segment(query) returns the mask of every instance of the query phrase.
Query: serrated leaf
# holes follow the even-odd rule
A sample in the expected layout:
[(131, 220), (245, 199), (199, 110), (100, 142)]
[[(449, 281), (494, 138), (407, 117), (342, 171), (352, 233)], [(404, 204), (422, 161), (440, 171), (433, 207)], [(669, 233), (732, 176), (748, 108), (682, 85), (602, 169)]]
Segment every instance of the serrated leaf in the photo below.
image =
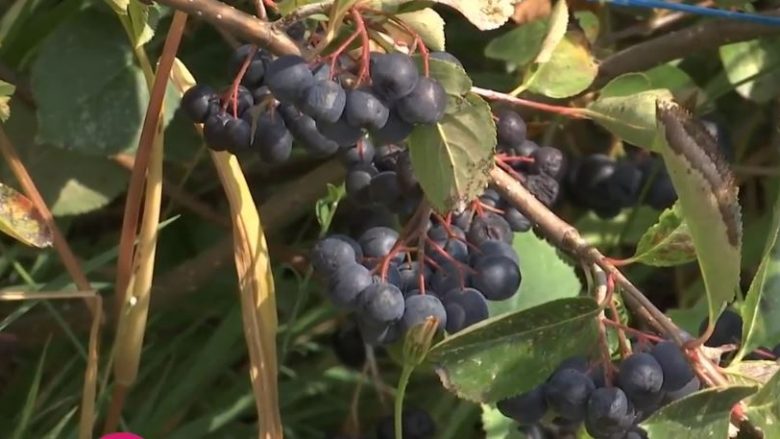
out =
[(519, 0), (432, 0), (436, 3), (447, 5), (457, 10), (480, 30), (489, 30), (497, 28), (507, 22), (514, 12), (514, 6)]
[(532, 75), (526, 86), (529, 91), (553, 98), (564, 98), (573, 96), (588, 88), (595, 78), (598, 71), (598, 67), (590, 52), (582, 34), (578, 32), (570, 32), (556, 45), (547, 61), (539, 65)]
[(128, 6), (128, 13), (132, 29), (132, 34), (135, 47), (140, 47), (150, 41), (154, 35), (155, 29), (159, 16), (159, 11), (156, 6), (150, 6), (142, 3), (138, 0), (130, 0)]
[(420, 37), (427, 47), (432, 50), (441, 51), (445, 50), (445, 21), (437, 12), (430, 8), (425, 8), (416, 11), (398, 14), (397, 18), (401, 20), (414, 30)]
[[(472, 82), (470, 78), (463, 68), (450, 62), (434, 58), (429, 58), (429, 72), (430, 76), (440, 82), (448, 95), (459, 98), (469, 92), (472, 86)], [(422, 72), (423, 67), (423, 62), (421, 57), (415, 55), (414, 59)]]
[(740, 209), (737, 199), (738, 188), (725, 160), (721, 157), (718, 145), (703, 125), (697, 121), (677, 104), (671, 101), (660, 101), (657, 106), (658, 116), (657, 150), (661, 152), (678, 196), (678, 203), (692, 236), (707, 294), (709, 319), (714, 322), (726, 303), (732, 300), (739, 286), (742, 239), (742, 229)]
[[(651, 150), (655, 148), (654, 141), (656, 134), (655, 103), (659, 100), (671, 99), (673, 95), (666, 89), (653, 89), (625, 95), (613, 96), (601, 96), (586, 107), (585, 114), (615, 135), (628, 143)], [(625, 87), (621, 85), (621, 92)]]
[(746, 410), (749, 420), (763, 431), (765, 439), (780, 437), (780, 400), (778, 400), (778, 394), (780, 394), (780, 373), (775, 373), (769, 381), (748, 401), (748, 405)]
[(648, 229), (638, 242), (636, 251), (630, 260), (653, 266), (663, 267), (679, 265), (696, 260), (696, 254), (692, 239), (687, 225), (683, 219), (681, 210), (677, 203), (673, 207), (663, 211), (657, 223)]
[(740, 358), (758, 346), (767, 345), (773, 346), (780, 341), (780, 200), (780, 193), (774, 203), (772, 224), (766, 235), (766, 243), (761, 262), (751, 283), (744, 302), (740, 308), (740, 312), (743, 318), (743, 332), (741, 348), (738, 357)]
[[(768, 37), (725, 45), (720, 47), (720, 57), (730, 83), (736, 85), (736, 91), (745, 98), (761, 103), (769, 102), (780, 93), (780, 37)], [(753, 76), (755, 79), (747, 80)]]
[(562, 360), (571, 356), (590, 352), (597, 342), (597, 315), (599, 311), (597, 304), (591, 298), (572, 298), (553, 301), (533, 308), (492, 318), (468, 328), (434, 346), (429, 355), (445, 387), (464, 399), (482, 402), (493, 402), (528, 390), (546, 379)]
[(500, 413), (494, 405), (481, 404), (482, 414), (482, 423), (485, 434), (485, 439), (527, 439), (527, 436), (519, 431), (518, 424), (512, 419), (507, 417)]
[[(134, 150), (137, 146), (148, 98), (148, 89), (140, 68), (136, 66), (128, 38), (115, 18), (93, 9), (89, 9), (73, 16), (59, 25), (44, 41), (32, 66), (32, 89), (38, 108), (37, 113), (39, 125), (38, 136), (40, 142), (102, 156)], [(165, 99), (165, 123), (169, 121), (180, 100), (170, 87)]]
[(517, 27), (497, 37), (489, 42), (485, 49), (485, 56), (489, 58), (500, 60), (519, 66), (523, 66), (529, 63), (533, 60), (540, 49), (545, 37), (550, 22), (546, 20), (536, 20)]
[(640, 424), (647, 431), (649, 438), (673, 438), (698, 439), (729, 438), (729, 422), (731, 410), (736, 403), (755, 392), (756, 387), (745, 387), (712, 388), (695, 393), (687, 397), (673, 402), (654, 413), (651, 417)]
[(552, 10), (549, 18), (548, 31), (542, 43), (538, 54), (534, 61), (536, 64), (543, 64), (550, 61), (554, 51), (557, 50), (559, 43), (563, 40), (567, 30), (569, 21), (569, 12), (566, 0), (558, 0)]
[(451, 107), (439, 123), (431, 125), (417, 125), (408, 140), (413, 169), (429, 202), (438, 212), (447, 212), (477, 197), (487, 185), (496, 142), (496, 130), (489, 105), (477, 95), (471, 93), (456, 103), (450, 102)]
[(0, 183), (0, 231), (27, 245), (42, 248), (52, 246), (52, 238), (51, 231), (38, 210), (34, 206), (31, 200), (22, 194), (10, 187)]
[(0, 81), (0, 121), (4, 122), (7, 121), (10, 116), (10, 100), (15, 91), (15, 87), (14, 85), (1, 80)]
[(582, 288), (581, 282), (575, 273), (574, 267), (564, 261), (558, 253), (555, 247), (533, 233), (514, 233), (513, 246), (518, 253), (522, 275), (522, 280), (517, 294), (504, 301), (489, 301), (488, 305), (491, 317), (506, 313), (525, 309), (558, 299), (574, 297), (580, 293)]

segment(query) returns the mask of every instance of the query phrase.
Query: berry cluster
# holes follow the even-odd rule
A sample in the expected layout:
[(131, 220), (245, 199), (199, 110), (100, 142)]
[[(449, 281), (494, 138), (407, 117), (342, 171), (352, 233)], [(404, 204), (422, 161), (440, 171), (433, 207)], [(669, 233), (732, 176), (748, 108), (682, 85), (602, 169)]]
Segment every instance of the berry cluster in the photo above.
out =
[(583, 207), (593, 210), (599, 217), (607, 219), (617, 216), (622, 209), (635, 206), (640, 199), (644, 188), (647, 187), (643, 202), (654, 209), (661, 210), (672, 206), (677, 197), (674, 187), (664, 165), (659, 157), (637, 154), (616, 161), (605, 154), (591, 154), (575, 162), (566, 178), (569, 191), (573, 202)]
[(465, 230), (452, 223), (430, 221), (417, 239), (418, 249), (406, 248), (405, 241), (394, 229), (381, 226), (369, 228), (359, 236), (357, 241), (345, 235), (334, 235), (324, 238), (315, 245), (311, 255), (311, 262), (316, 272), (328, 282), (327, 295), (335, 305), (347, 310), (358, 311), (356, 316), (363, 340), (373, 345), (393, 343), (408, 329), (422, 323), (429, 317), (437, 319), (441, 328), (452, 334), (489, 317), (487, 300), (504, 300), (514, 295), (519, 288), (521, 277), (517, 254), (511, 245), (512, 229), (502, 217), (494, 213), (484, 213), (473, 217), (470, 226)]
[(447, 103), (447, 94), (439, 81), (420, 74), (416, 63), (410, 56), (400, 53), (370, 53), (370, 68), (370, 85), (365, 85), (362, 74), (355, 79), (356, 64), (335, 59), (330, 63), (310, 64), (300, 56), (286, 55), (273, 59), (271, 55), (250, 45), (245, 45), (236, 50), (231, 63), (231, 74), (242, 81), (220, 95), (206, 85), (199, 84), (187, 91), (182, 100), (182, 107), (194, 122), (204, 124), (204, 135), (207, 145), (214, 150), (226, 150), (232, 153), (256, 150), (266, 163), (281, 163), (288, 159), (295, 141), (315, 156), (329, 156), (341, 149), (354, 147), (369, 131), (375, 144), (382, 145), (404, 141), (416, 124), (433, 124), (443, 117)]
[(544, 383), (527, 392), (499, 401), (496, 406), (502, 414), (513, 419), (522, 426), (530, 426), (552, 420), (555, 424), (575, 427), (583, 423), (590, 436), (596, 439), (634, 439), (647, 438), (646, 433), (636, 425), (662, 406), (697, 391), (700, 385), (681, 349), (671, 341), (662, 341), (647, 351), (637, 351), (616, 365), (607, 365), (610, 370), (615, 367), (619, 370), (613, 384), (606, 379), (603, 367), (590, 365), (585, 358), (577, 357), (564, 361)]

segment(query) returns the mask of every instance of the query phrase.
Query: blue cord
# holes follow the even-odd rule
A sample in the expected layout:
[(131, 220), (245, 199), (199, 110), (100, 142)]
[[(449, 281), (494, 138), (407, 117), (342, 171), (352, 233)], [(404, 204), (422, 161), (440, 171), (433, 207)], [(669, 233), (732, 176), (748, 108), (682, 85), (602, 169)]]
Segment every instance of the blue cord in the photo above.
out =
[[(774, 26), (780, 26), (780, 16), (774, 16), (740, 12), (736, 12), (713, 8), (709, 8), (686, 4), (669, 2), (660, 0), (605, 0), (605, 2), (621, 6), (674, 10), (699, 15), (716, 17), (736, 20), (747, 21), (759, 24)], [(602, 0), (588, 0), (592, 2), (602, 3)]]

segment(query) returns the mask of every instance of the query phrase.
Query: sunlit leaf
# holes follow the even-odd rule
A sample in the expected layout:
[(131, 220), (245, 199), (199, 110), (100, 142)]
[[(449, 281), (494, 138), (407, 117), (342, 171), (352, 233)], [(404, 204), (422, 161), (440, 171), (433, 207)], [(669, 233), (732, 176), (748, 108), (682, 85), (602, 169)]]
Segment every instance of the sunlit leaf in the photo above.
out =
[(10, 187), (0, 183), (0, 231), (18, 240), (24, 244), (40, 248), (52, 246), (52, 238), (51, 231), (38, 210), (34, 206), (31, 200)]

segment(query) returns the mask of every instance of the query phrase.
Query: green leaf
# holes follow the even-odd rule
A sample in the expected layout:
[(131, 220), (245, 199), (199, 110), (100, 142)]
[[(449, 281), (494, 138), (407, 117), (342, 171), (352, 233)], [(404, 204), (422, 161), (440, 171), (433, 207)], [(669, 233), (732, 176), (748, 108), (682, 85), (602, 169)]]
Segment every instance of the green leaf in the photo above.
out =
[(682, 69), (670, 63), (662, 64), (644, 72), (644, 75), (648, 78), (653, 89), (668, 89), (678, 98), (686, 93), (697, 89), (697, 86), (691, 77)]
[[(33, 139), (36, 128), (35, 116), (27, 107), (19, 105), (6, 125), (9, 137), (17, 144), (27, 146), (20, 150), (21, 158), (28, 170), (47, 204), (55, 216), (77, 215), (90, 212), (105, 206), (126, 189), (130, 173), (112, 160), (106, 157), (85, 154), (79, 151), (38, 144)], [(4, 170), (3, 176), (11, 178), (10, 171)]]
[(482, 422), (485, 433), (485, 439), (527, 439), (527, 436), (519, 431), (517, 423), (512, 419), (507, 417), (500, 413), (496, 407), (492, 405), (482, 404)]
[(412, 12), (398, 14), (397, 17), (411, 27), (420, 37), (429, 49), (440, 51), (445, 50), (445, 31), (444, 33), (445, 22), (437, 12), (430, 8), (425, 8)]
[[(725, 45), (720, 47), (720, 56), (726, 73), (731, 84), (736, 86), (736, 91), (745, 98), (761, 103), (767, 102), (775, 98), (780, 92), (780, 37), (768, 37)], [(756, 79), (749, 80), (752, 76)]]
[(514, 28), (490, 41), (486, 47), (484, 52), (486, 57), (511, 63), (517, 66), (523, 66), (531, 62), (535, 57), (539, 51), (548, 29), (549, 20), (536, 20)]
[[(586, 107), (585, 114), (591, 118), (618, 137), (631, 144), (652, 150), (654, 146), (654, 140), (656, 136), (655, 103), (660, 99), (671, 99), (672, 95), (668, 90), (662, 89), (647, 90), (624, 95), (612, 95), (616, 92), (625, 92), (629, 85), (636, 86), (642, 80), (635, 76), (630, 77), (630, 82), (621, 76), (604, 86), (610, 93), (605, 96), (601, 96)], [(619, 80), (619, 86), (611, 83)]]
[(569, 14), (567, 2), (564, 0), (558, 0), (552, 9), (549, 19), (548, 31), (543, 41), (539, 52), (534, 62), (538, 64), (543, 64), (550, 61), (553, 53), (566, 34), (569, 21)]
[(620, 240), (619, 244), (636, 244), (649, 227), (654, 225), (659, 216), (660, 212), (647, 206), (638, 206), (634, 214), (632, 209), (625, 209), (616, 217), (609, 219), (603, 219), (597, 216), (594, 212), (590, 211), (579, 218), (574, 225), (588, 243), (596, 247), (615, 246), (616, 240)]
[(598, 16), (593, 12), (586, 10), (575, 11), (574, 15), (583, 30), (588, 41), (592, 43), (595, 43), (599, 35), (600, 29), (600, 22)]
[[(32, 88), (38, 108), (39, 141), (57, 146), (103, 156), (136, 149), (148, 100), (148, 89), (141, 70), (135, 64), (128, 38), (115, 18), (93, 10), (87, 10), (70, 18), (57, 27), (42, 44), (38, 55), (32, 66)], [(167, 93), (165, 103), (165, 121), (169, 121), (179, 103), (174, 93)]]
[(747, 386), (756, 385), (762, 385), (768, 382), (777, 372), (780, 366), (776, 361), (764, 360), (752, 360), (748, 361), (734, 361), (726, 368), (722, 371), (730, 383), (737, 385), (743, 385)]
[(144, 4), (139, 0), (130, 0), (128, 6), (128, 10), (135, 47), (140, 47), (150, 41), (154, 35), (155, 30), (159, 17), (159, 9), (155, 6), (151, 6)]
[(27, 245), (42, 248), (52, 246), (52, 238), (51, 231), (38, 210), (34, 206), (30, 199), (10, 187), (0, 183), (0, 232), (12, 237)]
[(689, 439), (728, 438), (730, 413), (735, 404), (756, 391), (756, 387), (730, 387), (726, 388), (713, 388), (695, 393), (685, 398), (673, 402), (654, 413), (651, 417), (640, 424), (647, 431), (649, 438), (671, 438), (675, 437)]
[(546, 379), (562, 360), (574, 355), (590, 353), (598, 341), (596, 316), (599, 311), (597, 304), (591, 298), (572, 298), (557, 300), (529, 309), (492, 318), (477, 324), (435, 345), (429, 354), (429, 359), (433, 362), (445, 388), (465, 399), (482, 402), (493, 402), (528, 390)]
[(128, 14), (128, 7), (131, 0), (105, 0), (107, 5), (117, 14), (123, 16)]
[(589, 50), (582, 34), (578, 32), (570, 32), (559, 42), (551, 54), (549, 60), (539, 65), (532, 75), (526, 86), (529, 91), (553, 98), (566, 98), (577, 94), (588, 88), (596, 77), (598, 67)]
[(608, 83), (600, 90), (599, 99), (625, 97), (653, 89), (651, 82), (649, 77), (642, 73), (629, 73), (617, 77)]
[(765, 236), (766, 243), (761, 262), (748, 290), (745, 300), (740, 309), (743, 320), (743, 328), (742, 345), (737, 357), (740, 358), (759, 346), (766, 345), (774, 346), (780, 339), (780, 238), (780, 194), (774, 204), (772, 226)]
[(742, 239), (742, 229), (740, 209), (737, 199), (737, 188), (730, 170), (721, 155), (717, 143), (701, 124), (672, 100), (657, 103), (658, 119), (657, 149), (661, 152), (678, 196), (680, 209), (691, 233), (707, 294), (709, 319), (714, 322), (726, 303), (732, 300), (739, 287)]
[(44, 346), (41, 354), (24, 404), (20, 415), (20, 419), (12, 436), (13, 439), (22, 439), (27, 437), (27, 431), (30, 423), (36, 410), (36, 401), (39, 396), (39, 392), (42, 379), (44, 366), (50, 340), (48, 340)]
[(648, 229), (639, 241), (634, 255), (631, 260), (653, 266), (663, 267), (679, 265), (696, 260), (696, 254), (692, 239), (687, 225), (682, 218), (682, 213), (679, 205), (675, 204), (672, 208), (666, 209), (661, 215), (657, 223)]
[(780, 400), (778, 400), (778, 394), (780, 394), (780, 373), (775, 373), (772, 377), (748, 402), (746, 411), (749, 420), (763, 431), (765, 438), (773, 438), (780, 437)]
[(327, 195), (317, 200), (315, 208), (316, 217), (320, 226), (322, 233), (323, 234), (329, 230), (332, 221), (337, 209), (339, 203), (346, 195), (344, 184), (337, 186), (327, 182)]
[(437, 211), (446, 212), (475, 198), (484, 190), (488, 182), (488, 173), (492, 166), (493, 154), (496, 143), (496, 130), (489, 105), (477, 95), (469, 94), (458, 103), (450, 102), (452, 107), (439, 123), (432, 125), (418, 125), (411, 134), (408, 141), (414, 171), (419, 180), (426, 197)]
[(15, 87), (14, 85), (1, 80), (0, 81), (0, 121), (4, 122), (7, 121), (10, 116), (10, 101), (11, 97), (15, 91)]
[(582, 288), (581, 282), (575, 273), (574, 268), (560, 257), (555, 247), (533, 233), (514, 233), (513, 245), (519, 256), (521, 269), (523, 277), (517, 294), (504, 301), (489, 301), (488, 305), (491, 317), (506, 313), (525, 309), (558, 299), (578, 296)]
[[(459, 98), (468, 93), (472, 86), (471, 80), (466, 72), (462, 67), (447, 61), (433, 58), (429, 58), (429, 75), (439, 81), (449, 96)], [(414, 58), (421, 71), (423, 67), (422, 57), (416, 56)]]

